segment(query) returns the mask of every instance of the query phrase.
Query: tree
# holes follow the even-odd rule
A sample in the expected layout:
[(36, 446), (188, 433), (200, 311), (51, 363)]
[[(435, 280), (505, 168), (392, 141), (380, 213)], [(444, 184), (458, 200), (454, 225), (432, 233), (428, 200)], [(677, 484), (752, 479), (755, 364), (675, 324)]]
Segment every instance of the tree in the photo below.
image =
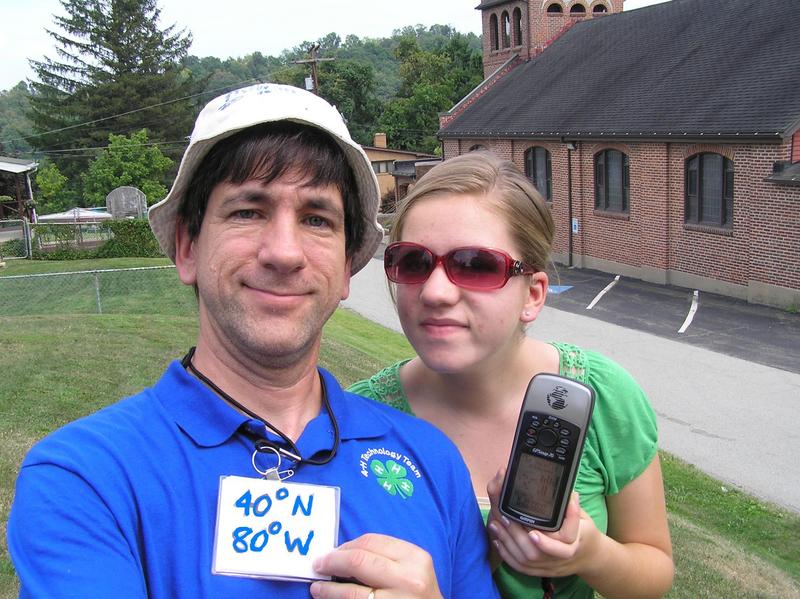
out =
[(0, 155), (12, 156), (29, 152), (31, 148), (29, 142), (25, 139), (32, 134), (31, 124), (26, 117), (26, 113), (29, 109), (29, 91), (25, 82), (21, 82), (7, 91), (0, 91)]
[(70, 207), (70, 198), (62, 193), (67, 180), (62, 174), (56, 165), (51, 162), (47, 162), (38, 168), (35, 177), (35, 183), (38, 189), (36, 201), (37, 212), (41, 214), (47, 214), (62, 211)]
[[(31, 83), (32, 91), (30, 117), (34, 128), (41, 135), (31, 140), (39, 150), (61, 150), (54, 158), (73, 184), (89, 159), (86, 153), (70, 154), (64, 151), (103, 145), (111, 133), (124, 134), (148, 127), (156, 141), (182, 141), (197, 111), (194, 102), (186, 99), (195, 89), (192, 79), (180, 63), (191, 42), (190, 34), (176, 30), (174, 25), (162, 30), (158, 26), (160, 11), (155, 0), (60, 0), (67, 16), (55, 16), (55, 23), (61, 31), (47, 30), (56, 44), (57, 60), (46, 57), (40, 61), (30, 61), (38, 80)], [(176, 156), (181, 153), (184, 143), (179, 143), (171, 151)]]
[(345, 60), (323, 63), (320, 69), (320, 95), (338, 108), (345, 118), (352, 137), (359, 143), (366, 145), (372, 145), (376, 125), (382, 106), (375, 94), (374, 70), (371, 65)]
[(420, 29), (407, 28), (395, 51), (396, 56), (400, 62), (401, 85), (396, 98), (389, 103), (380, 120), (380, 125), (395, 147), (411, 150), (433, 152), (438, 148), (436, 133), (439, 129), (438, 114), (449, 109), (482, 81), (482, 65), (480, 53), (472, 49), (469, 38), (457, 33), (445, 26), (434, 26), (437, 32), (450, 34), (450, 38), (443, 37), (425, 38), (434, 49), (430, 51), (422, 49), (418, 40)]
[(149, 144), (147, 130), (140, 130), (129, 137), (110, 134), (108, 147), (92, 161), (83, 177), (85, 201), (92, 205), (105, 205), (105, 200), (108, 193), (119, 186), (131, 186), (139, 189), (145, 194), (149, 205), (166, 197), (167, 189), (162, 182), (165, 175), (173, 165), (173, 161), (162, 153), (158, 147)]

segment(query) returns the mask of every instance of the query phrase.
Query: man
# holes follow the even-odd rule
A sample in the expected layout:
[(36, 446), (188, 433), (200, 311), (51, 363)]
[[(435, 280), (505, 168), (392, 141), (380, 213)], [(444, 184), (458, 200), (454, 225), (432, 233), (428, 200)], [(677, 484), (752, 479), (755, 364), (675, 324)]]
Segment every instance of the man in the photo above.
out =
[[(466, 469), (454, 447), (432, 426), (341, 390), (334, 377), (317, 366), (323, 325), (349, 291), (349, 278), (370, 260), (383, 234), (376, 220), (379, 190), (367, 156), (351, 139), (337, 111), (315, 95), (288, 86), (256, 85), (216, 98), (201, 112), (169, 196), (150, 210), (150, 223), (164, 251), (175, 262), (181, 282), (195, 287), (200, 308), (197, 347), (170, 365), (155, 386), (61, 429), (34, 446), (22, 465), (8, 527), (9, 547), (26, 597), (296, 597), (386, 599), (393, 597), (493, 597), (484, 534)], [(283, 519), (258, 529), (227, 524), (276, 510), (289, 489), (311, 489), (289, 515), (298, 523), (328, 496), (331, 517), (317, 525), (332, 525), (340, 546), (314, 559), (312, 575), (298, 576), (282, 569), (283, 559), (295, 560), (312, 546), (313, 533), (292, 537)], [(245, 485), (247, 492), (223, 500), (233, 485)], [(249, 485), (277, 485), (269, 492), (251, 494)]]

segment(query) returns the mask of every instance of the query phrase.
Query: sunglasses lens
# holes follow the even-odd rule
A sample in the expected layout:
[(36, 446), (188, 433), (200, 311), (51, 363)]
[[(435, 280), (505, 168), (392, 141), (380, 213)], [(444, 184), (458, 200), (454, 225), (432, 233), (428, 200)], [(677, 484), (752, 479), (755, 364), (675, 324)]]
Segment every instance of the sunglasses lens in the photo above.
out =
[(425, 282), (434, 268), (434, 256), (427, 250), (421, 247), (402, 245), (390, 245), (385, 252), (384, 261), (384, 267), (388, 278), (395, 283), (408, 284), (415, 284)]
[(455, 284), (469, 288), (498, 288), (503, 286), (507, 280), (506, 276), (507, 266), (506, 260), (503, 255), (487, 249), (473, 248), (463, 248), (452, 252), (448, 255), (446, 265), (449, 275)]

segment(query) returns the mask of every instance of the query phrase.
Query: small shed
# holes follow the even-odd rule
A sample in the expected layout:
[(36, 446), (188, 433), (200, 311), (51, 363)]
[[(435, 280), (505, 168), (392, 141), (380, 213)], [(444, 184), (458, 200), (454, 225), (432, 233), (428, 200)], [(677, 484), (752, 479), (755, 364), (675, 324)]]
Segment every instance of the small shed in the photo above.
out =
[(433, 159), (399, 160), (394, 161), (394, 167), (393, 174), (395, 182), (395, 191), (396, 203), (404, 198), (413, 187), (416, 181), (442, 160), (441, 158), (431, 158)]
[(34, 161), (0, 156), (0, 196), (10, 196), (10, 201), (0, 201), (0, 220), (30, 217), (26, 202), (33, 198), (30, 176), (40, 166)]

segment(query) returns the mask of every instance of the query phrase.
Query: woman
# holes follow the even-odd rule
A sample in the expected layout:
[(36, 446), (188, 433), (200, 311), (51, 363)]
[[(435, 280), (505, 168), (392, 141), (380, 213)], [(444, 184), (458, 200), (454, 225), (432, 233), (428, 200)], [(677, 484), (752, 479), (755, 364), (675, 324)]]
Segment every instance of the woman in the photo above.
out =
[[(417, 415), (442, 429), (459, 448), (470, 471), (476, 496), (488, 518), (489, 534), (503, 561), (494, 574), (503, 597), (593, 597), (593, 588), (605, 597), (660, 597), (671, 587), (673, 567), (657, 444), (655, 416), (642, 390), (620, 366), (599, 354), (564, 343), (545, 343), (524, 334), (545, 304), (548, 282), (546, 270), (554, 229), (549, 210), (539, 194), (513, 164), (486, 152), (474, 152), (442, 162), (422, 178), (397, 210), (384, 263), (393, 291), (403, 329), (419, 357), (392, 365), (367, 380), (356, 383), (351, 390)], [(496, 508), (522, 399), (531, 377), (542, 372), (559, 373), (593, 386), (596, 402), (574, 491), (563, 526), (555, 533), (530, 530), (505, 519)]]

